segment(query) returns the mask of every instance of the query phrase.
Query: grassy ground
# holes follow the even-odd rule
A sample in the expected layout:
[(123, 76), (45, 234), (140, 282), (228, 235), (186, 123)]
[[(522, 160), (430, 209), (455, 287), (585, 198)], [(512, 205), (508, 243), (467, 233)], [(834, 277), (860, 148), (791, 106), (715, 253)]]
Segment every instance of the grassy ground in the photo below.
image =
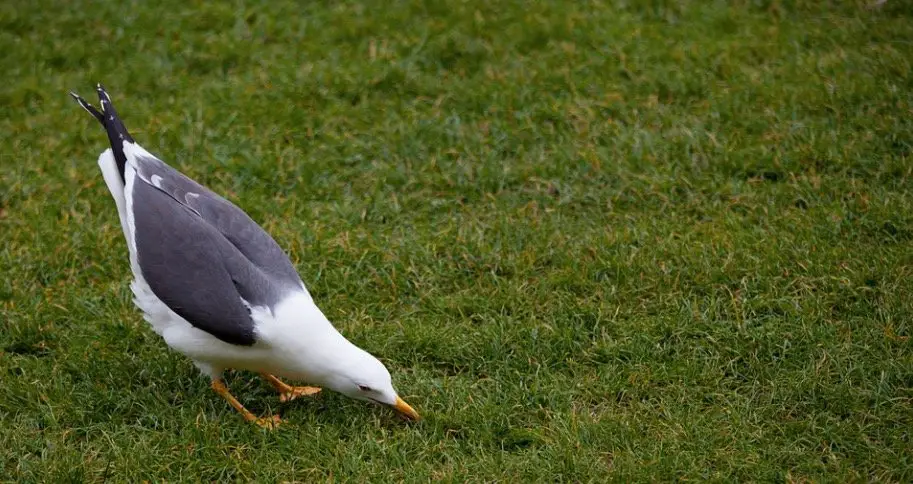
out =
[[(255, 7), (197, 2), (69, 2), (31, 1), (0, 4), (0, 163), (0, 476), (5, 480), (364, 480), (683, 480), (913, 480), (913, 321), (913, 163), (913, 33), (909, 2), (890, 0), (874, 9), (861, 2), (465, 2), (394, 4), (271, 2)], [(97, 80), (106, 83), (135, 137), (151, 151), (240, 204), (288, 250), (321, 307), (346, 335), (386, 361), (401, 392), (427, 419), (411, 426), (383, 410), (327, 393), (281, 406), (267, 385), (250, 374), (234, 373), (227, 380), (237, 396), (257, 413), (278, 411), (288, 422), (272, 433), (245, 424), (183, 357), (169, 351), (131, 306), (124, 241), (94, 159), (107, 143), (99, 127), (65, 95), (70, 88), (90, 95)]]

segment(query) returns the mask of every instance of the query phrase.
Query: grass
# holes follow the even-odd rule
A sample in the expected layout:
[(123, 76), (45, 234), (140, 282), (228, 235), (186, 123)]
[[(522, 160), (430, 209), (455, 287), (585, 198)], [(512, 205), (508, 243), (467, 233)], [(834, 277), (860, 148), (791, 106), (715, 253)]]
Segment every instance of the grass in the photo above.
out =
[[(272, 2), (256, 6), (194, 2), (33, 2), (0, 3), (0, 106), (0, 435), (0, 479), (21, 481), (184, 480), (555, 481), (737, 480), (780, 481), (913, 481), (913, 282), (913, 72), (913, 33), (908, 3), (800, 1), (420, 2), (406, 3)], [(105, 82), (133, 134), (146, 148), (241, 205), (287, 249), (319, 304), (345, 335), (386, 361), (402, 394), (427, 418), (410, 426), (384, 410), (328, 393), (282, 405), (266, 384), (248, 373), (231, 373), (228, 385), (256, 413), (280, 412), (287, 425), (272, 433), (245, 424), (183, 357), (168, 350), (132, 307), (125, 249), (113, 206), (94, 161), (107, 142), (97, 125), (66, 96), (69, 89), (91, 95), (95, 81)]]

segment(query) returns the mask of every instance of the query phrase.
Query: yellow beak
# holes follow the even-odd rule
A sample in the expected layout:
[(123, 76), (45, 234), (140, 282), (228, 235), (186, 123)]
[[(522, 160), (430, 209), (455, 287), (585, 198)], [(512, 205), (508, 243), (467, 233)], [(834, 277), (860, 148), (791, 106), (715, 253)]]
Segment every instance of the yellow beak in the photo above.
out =
[(408, 418), (415, 421), (420, 420), (421, 417), (419, 415), (412, 407), (399, 397), (397, 397), (394, 407), (396, 410)]

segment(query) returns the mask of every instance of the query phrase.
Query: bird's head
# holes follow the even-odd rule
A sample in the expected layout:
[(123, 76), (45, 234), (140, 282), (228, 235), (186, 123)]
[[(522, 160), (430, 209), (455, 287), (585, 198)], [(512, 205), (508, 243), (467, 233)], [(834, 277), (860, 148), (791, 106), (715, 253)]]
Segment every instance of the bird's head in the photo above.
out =
[(372, 402), (389, 406), (411, 420), (419, 420), (420, 416), (412, 407), (399, 397), (392, 384), (390, 373), (382, 363), (373, 356), (357, 347), (353, 347), (346, 364), (336, 369), (326, 383), (327, 387), (354, 399)]

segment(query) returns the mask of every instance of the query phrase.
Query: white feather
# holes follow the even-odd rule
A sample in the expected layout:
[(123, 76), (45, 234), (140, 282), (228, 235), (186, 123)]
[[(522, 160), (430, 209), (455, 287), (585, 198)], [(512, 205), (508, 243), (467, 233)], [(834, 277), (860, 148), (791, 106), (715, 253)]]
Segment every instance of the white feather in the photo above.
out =
[(129, 243), (132, 238), (127, 231), (126, 214), (126, 204), (124, 192), (124, 185), (120, 177), (113, 154), (113, 151), (109, 148), (102, 153), (98, 159), (98, 163), (107, 187), (113, 198), (118, 212), (119, 218), (125, 237)]

